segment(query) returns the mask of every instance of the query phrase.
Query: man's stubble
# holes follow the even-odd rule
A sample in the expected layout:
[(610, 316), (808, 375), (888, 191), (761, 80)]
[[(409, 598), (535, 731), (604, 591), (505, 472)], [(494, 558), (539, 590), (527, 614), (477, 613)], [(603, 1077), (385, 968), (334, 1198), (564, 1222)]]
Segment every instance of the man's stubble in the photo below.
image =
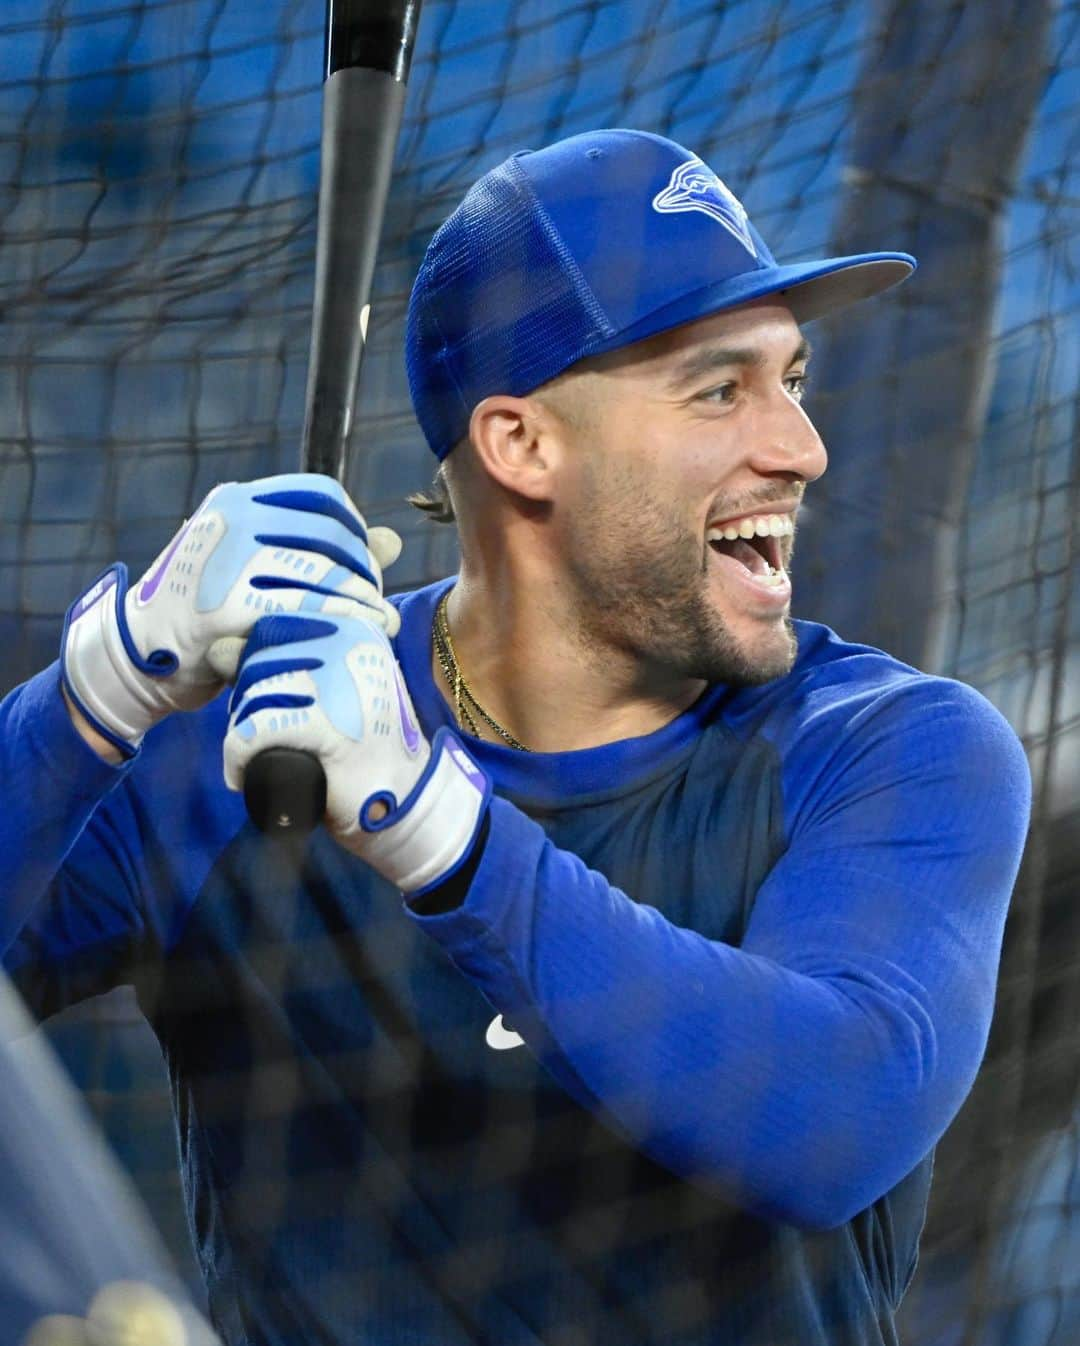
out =
[(590, 461), (583, 465), (580, 496), (562, 555), (577, 611), (575, 638), (603, 672), (605, 648), (626, 652), (645, 665), (684, 677), (737, 686), (756, 686), (786, 674), (793, 664), (797, 647), (791, 620), (787, 615), (757, 642), (738, 638), (716, 604), (706, 542), (690, 529), (675, 504), (658, 498), (629, 468)]

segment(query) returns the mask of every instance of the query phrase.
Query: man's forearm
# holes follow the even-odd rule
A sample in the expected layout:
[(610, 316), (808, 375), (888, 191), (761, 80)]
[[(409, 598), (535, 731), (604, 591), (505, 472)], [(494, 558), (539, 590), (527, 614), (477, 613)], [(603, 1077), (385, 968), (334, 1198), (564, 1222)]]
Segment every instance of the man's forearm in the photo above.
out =
[(931, 1149), (967, 1091), (982, 1052), (993, 982), (981, 967), (950, 960), (930, 977), (922, 963), (935, 931), (897, 938), (887, 956), (857, 945), (814, 971), (703, 937), (634, 902), (571, 854), (551, 845), (538, 827), (498, 798), (492, 802), (491, 834), (468, 898), (458, 910), (418, 919), (507, 1019), (570, 1095), (608, 1117), (654, 1160), (689, 1180), (707, 1183), (756, 1214), (811, 1228), (841, 1224), (897, 1183)]
[(33, 906), (49, 888), (72, 846), (103, 799), (126, 774), (118, 760), (110, 761), (88, 736), (94, 731), (79, 727), (62, 694), (58, 667), (52, 666), (10, 693), (0, 703), (0, 774), (5, 784), (5, 807), (0, 812), (0, 953), (7, 949), (22, 928)]

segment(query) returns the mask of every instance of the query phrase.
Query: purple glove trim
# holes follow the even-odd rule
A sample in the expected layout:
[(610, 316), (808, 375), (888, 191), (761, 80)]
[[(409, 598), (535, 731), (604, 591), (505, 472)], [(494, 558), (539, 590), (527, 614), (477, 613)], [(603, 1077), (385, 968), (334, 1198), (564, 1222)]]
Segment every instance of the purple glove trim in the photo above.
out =
[[(410, 899), (421, 895), (442, 884), (458, 870), (471, 854), (484, 819), (487, 815), (493, 784), (485, 772), (476, 765), (454, 733), (446, 727), (440, 727), (432, 740), (431, 753), (423, 771), (405, 800), (378, 822), (369, 820), (365, 815), (370, 800), (366, 801), (358, 816), (358, 821), (362, 829), (369, 832), (380, 832), (401, 821), (409, 812), (425, 789), (444, 752), (448, 752), (458, 766), (481, 791), (482, 800), (473, 832), (467, 845), (453, 867), (420, 889), (409, 892)], [(388, 792), (380, 792), (379, 799), (389, 804), (393, 797)]]
[(466, 761), (473, 768), (465, 773), (478, 784), (482, 783), (483, 797), (473, 832), (456, 863), (449, 869), (427, 884), (406, 894), (407, 904), (411, 904), (445, 885), (457, 875), (474, 857), (479, 839), (486, 841), (493, 788), (492, 781), (472, 759), (457, 737), (447, 727), (441, 727), (436, 733), (432, 742), (432, 763), (441, 752), (444, 744), (460, 766)]
[(138, 753), (138, 748), (119, 736), (97, 719), (78, 695), (68, 677), (64, 658), (70, 625), (97, 603), (108, 600), (109, 590), (116, 589), (117, 615), (123, 610), (123, 600), (127, 587), (127, 571), (124, 563), (115, 563), (100, 574), (85, 592), (70, 605), (65, 616), (60, 645), (61, 654), (60, 667), (62, 685), (70, 700), (90, 726), (103, 738), (129, 759)]
[(98, 602), (102, 600), (109, 590), (119, 582), (126, 588), (127, 571), (122, 563), (115, 563), (100, 574), (82, 595), (71, 604), (67, 611), (62, 635), (61, 648), (65, 642), (69, 625), (76, 620)]
[(161, 582), (173, 556), (186, 535), (192, 521), (190, 518), (176, 535), (169, 547), (152, 572), (144, 578), (138, 593), (139, 602), (145, 604), (154, 596)]
[(170, 676), (178, 666), (178, 658), (174, 652), (164, 649), (153, 651), (146, 659), (141, 655), (132, 638), (127, 621), (125, 601), (128, 590), (128, 571), (124, 562), (116, 562), (101, 573), (84, 593), (72, 603), (67, 612), (61, 638), (61, 652), (66, 647), (69, 626), (98, 602), (104, 600), (110, 589), (115, 588), (115, 612), (119, 634), (127, 657), (138, 671), (148, 676), (159, 678)]
[(422, 741), (422, 734), (414, 719), (409, 697), (404, 685), (399, 666), (396, 661), (392, 665), (399, 710), (401, 727), (405, 743), (409, 752), (414, 755), (418, 752)]

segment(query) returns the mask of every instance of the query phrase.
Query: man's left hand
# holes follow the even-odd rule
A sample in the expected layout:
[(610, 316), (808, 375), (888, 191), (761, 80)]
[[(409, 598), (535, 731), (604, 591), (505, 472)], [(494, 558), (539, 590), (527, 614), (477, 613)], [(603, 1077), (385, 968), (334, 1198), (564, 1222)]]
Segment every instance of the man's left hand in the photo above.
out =
[(341, 617), (274, 615), (256, 622), (242, 657), (230, 703), (230, 722), (224, 745), (225, 779), (230, 789), (241, 790), (245, 766), (256, 753), (274, 746), (302, 750), (319, 757), (327, 778), (326, 826), (343, 846), (366, 861), (408, 896), (419, 895), (446, 880), (469, 855), (487, 808), (491, 783), (448, 729), (439, 729), (430, 745), (419, 726), (408, 690), (388, 638), (373, 621)]

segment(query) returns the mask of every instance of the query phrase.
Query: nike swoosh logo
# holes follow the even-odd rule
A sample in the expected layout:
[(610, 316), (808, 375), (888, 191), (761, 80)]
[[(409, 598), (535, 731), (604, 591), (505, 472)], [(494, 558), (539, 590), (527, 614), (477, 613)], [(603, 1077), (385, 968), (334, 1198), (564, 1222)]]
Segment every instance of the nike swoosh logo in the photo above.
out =
[(523, 1038), (516, 1032), (505, 1027), (500, 1014), (489, 1025), (485, 1035), (485, 1039), (488, 1046), (497, 1051), (510, 1050), (525, 1044)]
[(400, 671), (395, 663), (394, 668), (395, 686), (397, 694), (402, 731), (406, 747), (410, 754), (414, 754), (419, 750), (421, 743), (421, 734), (412, 717), (408, 697), (403, 688)]
[(138, 593), (138, 601), (142, 604), (149, 602), (153, 597), (158, 588), (172, 558), (187, 532), (193, 520), (187, 520), (184, 525), (152, 572), (143, 580)]

